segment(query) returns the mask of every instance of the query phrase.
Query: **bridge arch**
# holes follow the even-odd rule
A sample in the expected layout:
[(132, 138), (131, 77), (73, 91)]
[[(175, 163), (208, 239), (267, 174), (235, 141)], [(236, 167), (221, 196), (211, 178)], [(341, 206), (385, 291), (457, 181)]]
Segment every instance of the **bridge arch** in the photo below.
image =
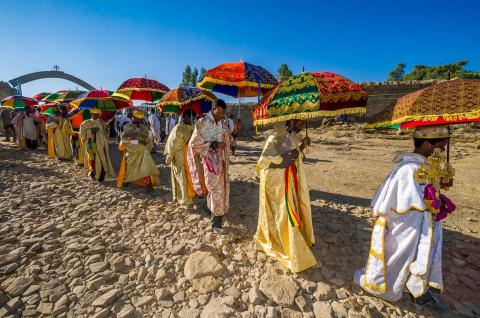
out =
[(72, 82), (88, 90), (94, 90), (95, 88), (91, 85), (84, 81), (70, 74), (60, 71), (39, 71), (41, 72), (36, 72), (24, 75), (13, 79), (9, 81), (9, 82), (16, 91), (16, 93), (20, 95), (22, 94), (21, 85), (35, 80), (49, 78), (58, 78), (67, 80)]

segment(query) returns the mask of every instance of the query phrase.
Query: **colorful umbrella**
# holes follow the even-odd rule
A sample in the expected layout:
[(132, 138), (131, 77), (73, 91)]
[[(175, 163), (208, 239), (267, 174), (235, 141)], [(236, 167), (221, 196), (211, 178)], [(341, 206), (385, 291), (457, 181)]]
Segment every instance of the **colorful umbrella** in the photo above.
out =
[(330, 117), (345, 114), (365, 114), (366, 110), (367, 94), (361, 87), (343, 76), (334, 73), (326, 72), (306, 72), (293, 76), (282, 82), (273, 89), (270, 94), (264, 97), (252, 111), (255, 126), (260, 125), (266, 125), (277, 122), (286, 121), (292, 119), (306, 119), (320, 117)]
[(59, 94), (65, 93), (70, 91), (68, 90), (60, 90), (58, 91), (50, 94), (46, 96), (39, 101), (47, 103), (55, 102), (55, 100), (61, 95)]
[(35, 94), (32, 98), (38, 101), (42, 100), (42, 99), (52, 93), (46, 92), (42, 92), (40, 93)]
[(115, 111), (132, 106), (132, 101), (116, 96), (112, 96), (113, 93), (111, 91), (103, 90), (92, 90), (81, 95), (72, 101), (70, 105), (76, 108), (83, 110), (89, 110), (95, 108), (105, 111), (115, 112)]
[[(73, 108), (66, 116), (70, 121), (72, 125), (73, 128), (79, 128), (82, 122), (86, 120), (91, 118), (91, 115), (90, 110), (85, 109)], [(102, 111), (100, 117), (104, 122), (108, 122), (114, 118), (115, 112), (111, 111)]]
[(17, 109), (23, 109), (28, 107), (32, 107), (38, 105), (38, 101), (32, 98), (19, 95), (13, 95), (7, 97), (0, 101), (0, 105), (4, 107), (12, 108)]
[(402, 97), (378, 114), (364, 127), (366, 128), (389, 128), (393, 127), (408, 128), (427, 125), (449, 124), (475, 122), (480, 121), (480, 79), (455, 79), (457, 80), (443, 81), (431, 86), (406, 95)]
[(64, 104), (69, 103), (79, 96), (85, 93), (86, 93), (86, 91), (80, 90), (69, 90), (71, 91), (67, 91), (59, 93), (54, 101), (56, 103), (62, 103), (60, 104), (66, 103)]
[(130, 100), (141, 100), (151, 102), (155, 102), (161, 99), (165, 93), (169, 91), (169, 88), (163, 84), (157, 81), (152, 79), (142, 78), (131, 78), (124, 82), (120, 86), (115, 93), (127, 96)]
[(225, 63), (217, 66), (207, 71), (196, 86), (216, 92), (238, 98), (245, 97), (254, 97), (264, 95), (278, 84), (278, 82), (274, 76), (265, 69), (263, 67), (247, 63), (242, 61), (243, 62)]
[(194, 87), (190, 87), (182, 87), (169, 91), (157, 104), (157, 105), (163, 113), (181, 113), (188, 109), (193, 109), (198, 114), (210, 111), (212, 102), (217, 99), (214, 94), (206, 90)]

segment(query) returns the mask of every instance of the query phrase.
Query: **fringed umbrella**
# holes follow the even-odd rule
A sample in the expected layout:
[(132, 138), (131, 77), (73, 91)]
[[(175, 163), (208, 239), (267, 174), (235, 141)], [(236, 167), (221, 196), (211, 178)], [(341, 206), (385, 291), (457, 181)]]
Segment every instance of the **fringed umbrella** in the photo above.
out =
[(413, 92), (402, 97), (378, 114), (364, 127), (366, 128), (409, 128), (419, 126), (452, 124), (461, 123), (476, 122), (480, 121), (480, 79), (457, 79), (453, 80), (440, 82), (429, 87)]
[(214, 94), (206, 90), (194, 87), (179, 87), (179, 88), (169, 91), (157, 104), (162, 113), (183, 113), (185, 110), (190, 109), (194, 110), (198, 114), (210, 111), (213, 101), (217, 99)]
[(32, 107), (38, 105), (38, 101), (32, 98), (19, 95), (13, 95), (7, 97), (0, 101), (0, 105), (3, 107), (6, 107), (14, 109), (24, 109), (28, 107)]
[(305, 72), (289, 78), (278, 85), (253, 108), (252, 113), (255, 126), (268, 124), (285, 121), (292, 119), (309, 119), (319, 117), (331, 117), (346, 114), (365, 114), (366, 110), (367, 96), (367, 92), (359, 85), (340, 75), (329, 72)]
[(247, 97), (258, 97), (267, 93), (278, 84), (277, 79), (263, 67), (244, 62), (225, 63), (217, 66), (211, 69), (207, 70), (196, 86), (223, 94), (238, 98)]
[(155, 80), (146, 78), (131, 78), (126, 81), (120, 85), (120, 87), (116, 90), (115, 95), (125, 96), (132, 100), (139, 100), (151, 102), (155, 102), (159, 100), (163, 97), (165, 93), (169, 91), (169, 88), (165, 85)]

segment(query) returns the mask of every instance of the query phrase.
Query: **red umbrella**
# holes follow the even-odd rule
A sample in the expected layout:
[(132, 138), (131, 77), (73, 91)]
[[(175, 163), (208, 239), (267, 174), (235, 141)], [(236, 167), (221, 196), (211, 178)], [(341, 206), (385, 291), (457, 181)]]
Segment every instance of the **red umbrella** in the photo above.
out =
[(161, 99), (165, 93), (169, 91), (169, 88), (165, 85), (155, 80), (146, 78), (131, 78), (122, 83), (115, 93), (115, 94), (119, 94), (124, 95), (133, 100), (139, 100), (151, 102), (155, 102)]

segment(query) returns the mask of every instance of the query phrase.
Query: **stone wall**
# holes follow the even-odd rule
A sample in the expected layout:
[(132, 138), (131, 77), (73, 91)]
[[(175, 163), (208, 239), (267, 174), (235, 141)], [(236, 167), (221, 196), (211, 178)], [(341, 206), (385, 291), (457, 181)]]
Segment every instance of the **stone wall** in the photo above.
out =
[(14, 91), (10, 85), (6, 82), (0, 81), (0, 100), (1, 100), (6, 97), (11, 95), (14, 94)]
[[(251, 109), (257, 104), (255, 103), (242, 103), (240, 106), (240, 118), (242, 125), (242, 130), (245, 131), (252, 131), (254, 130), (253, 121), (251, 115)], [(238, 117), (239, 109), (238, 111), (239, 104), (237, 103), (227, 103), (227, 116), (233, 115), (233, 119), (234, 117), (235, 121)]]
[(368, 121), (374, 116), (401, 97), (407, 94), (432, 85), (438, 81), (430, 80), (425, 81), (414, 81), (392, 82), (365, 82), (359, 83), (368, 93), (367, 112), (364, 120)]

